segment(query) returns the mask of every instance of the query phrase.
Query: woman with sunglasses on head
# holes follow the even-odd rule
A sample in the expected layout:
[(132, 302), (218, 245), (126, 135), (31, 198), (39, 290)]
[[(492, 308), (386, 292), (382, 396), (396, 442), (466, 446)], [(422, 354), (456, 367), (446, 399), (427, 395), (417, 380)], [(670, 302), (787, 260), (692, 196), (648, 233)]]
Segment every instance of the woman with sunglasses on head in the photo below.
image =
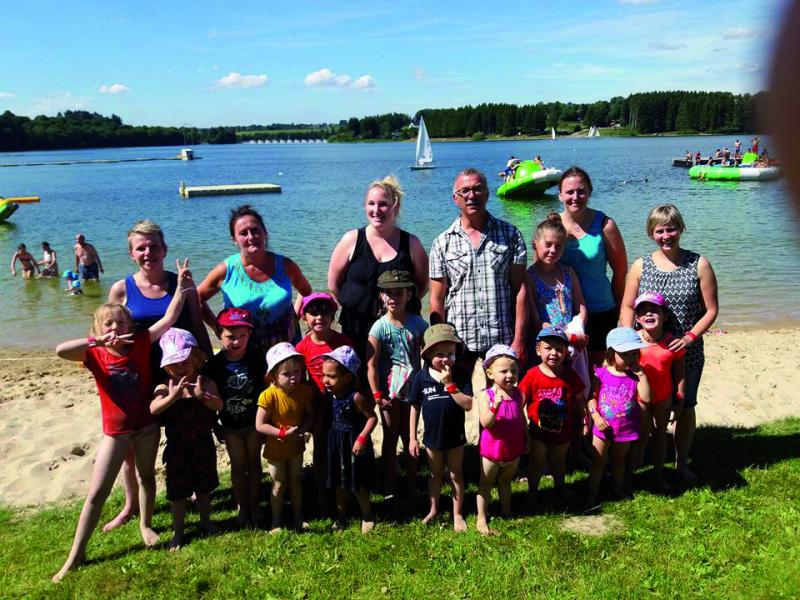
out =
[[(360, 229), (347, 231), (333, 251), (328, 269), (328, 286), (343, 307), (339, 319), (343, 333), (352, 339), (354, 348), (361, 359), (365, 359), (367, 339), (371, 327), (378, 317), (379, 305), (377, 281), (381, 273), (392, 270), (406, 271), (412, 274), (420, 299), (428, 289), (428, 256), (417, 237), (399, 228), (397, 223), (404, 194), (396, 177), (388, 176), (381, 180), (371, 181), (365, 197), (364, 206), (368, 224)], [(409, 306), (410, 311), (418, 314), (421, 308), (418, 301), (415, 306)]]

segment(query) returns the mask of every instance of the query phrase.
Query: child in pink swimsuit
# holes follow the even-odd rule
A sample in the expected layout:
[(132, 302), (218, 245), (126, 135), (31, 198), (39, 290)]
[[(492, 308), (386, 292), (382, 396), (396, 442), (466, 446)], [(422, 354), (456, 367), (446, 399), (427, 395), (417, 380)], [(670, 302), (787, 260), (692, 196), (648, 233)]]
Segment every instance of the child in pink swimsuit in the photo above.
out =
[(524, 397), (517, 385), (519, 368), (515, 351), (509, 346), (498, 344), (489, 349), (483, 364), (488, 380), (492, 385), (477, 396), (479, 407), (479, 418), (482, 429), (480, 437), (481, 472), (477, 500), (478, 513), (477, 530), (483, 534), (490, 534), (487, 519), (487, 512), (491, 493), (496, 481), (503, 517), (510, 518), (511, 480), (517, 469), (519, 458), (525, 449), (526, 425), (524, 413)]
[(630, 495), (624, 488), (627, 455), (632, 442), (638, 441), (641, 424), (641, 404), (648, 404), (650, 400), (650, 387), (644, 371), (638, 362), (640, 351), (645, 345), (633, 329), (619, 326), (608, 333), (606, 356), (602, 366), (595, 368), (595, 378), (587, 408), (593, 422), (593, 453), (589, 479), (588, 506), (594, 506), (602, 477), (607, 455), (611, 449), (611, 473), (614, 495), (620, 499), (631, 499)]

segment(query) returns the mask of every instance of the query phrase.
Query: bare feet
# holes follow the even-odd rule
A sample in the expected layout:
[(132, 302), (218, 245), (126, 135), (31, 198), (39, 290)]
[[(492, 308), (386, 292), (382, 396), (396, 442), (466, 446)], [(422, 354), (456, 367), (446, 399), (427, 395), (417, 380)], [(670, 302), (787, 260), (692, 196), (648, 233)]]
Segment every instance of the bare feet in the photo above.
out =
[(484, 521), (479, 520), (476, 525), (477, 530), (483, 535), (492, 536), (500, 535), (496, 530), (489, 528), (488, 524)]
[(361, 530), (362, 534), (367, 534), (374, 529), (375, 525), (374, 517), (363, 518), (361, 525)]
[(301, 521), (298, 525), (294, 526), (297, 533), (302, 533), (307, 531), (311, 528), (310, 527), (309, 523), (305, 521)]
[(85, 561), (85, 554), (80, 554), (73, 557), (69, 557), (65, 563), (62, 567), (52, 578), (52, 583), (59, 583), (69, 571), (81, 564)]
[(153, 547), (157, 545), (160, 540), (159, 536), (153, 529), (148, 527), (140, 526), (140, 531), (144, 542), (147, 547)]
[(461, 515), (454, 515), (453, 519), (454, 521), (454, 532), (467, 532), (467, 523)]
[(175, 533), (169, 543), (168, 547), (170, 552), (175, 552), (181, 549), (183, 542), (183, 534)]
[(282, 532), (282, 528), (281, 525), (274, 525), (269, 529), (269, 534), (272, 535), (278, 534)]
[(126, 505), (119, 514), (103, 526), (102, 531), (107, 532), (119, 527), (136, 516), (138, 511)]
[(430, 524), (435, 520), (438, 515), (437, 511), (433, 509), (431, 509), (429, 513), (422, 519), (422, 523), (426, 525)]

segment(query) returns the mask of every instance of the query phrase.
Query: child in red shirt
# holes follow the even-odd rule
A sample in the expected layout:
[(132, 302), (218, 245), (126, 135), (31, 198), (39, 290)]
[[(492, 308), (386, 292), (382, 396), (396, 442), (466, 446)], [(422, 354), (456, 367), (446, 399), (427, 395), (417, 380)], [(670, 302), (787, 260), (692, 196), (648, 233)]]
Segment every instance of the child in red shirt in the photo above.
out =
[(679, 419), (683, 407), (685, 382), (684, 348), (673, 352), (669, 349), (670, 343), (676, 338), (664, 330), (666, 315), (665, 300), (661, 293), (646, 292), (637, 297), (634, 303), (635, 318), (640, 338), (649, 345), (640, 351), (640, 364), (644, 370), (650, 384), (652, 398), (651, 403), (645, 406), (642, 415), (642, 428), (639, 440), (633, 448), (634, 466), (642, 463), (648, 438), (652, 437), (651, 447), (655, 484), (660, 491), (669, 492), (671, 488), (664, 479), (663, 472), (667, 443), (667, 431), (671, 408), (674, 414), (672, 421)]
[(327, 456), (327, 441), (332, 421), (331, 408), (323, 400), (325, 392), (323, 381), (323, 369), (324, 355), (342, 346), (354, 346), (349, 337), (333, 329), (332, 326), (338, 307), (337, 303), (331, 294), (324, 292), (315, 292), (303, 298), (299, 312), (300, 316), (305, 322), (308, 328), (308, 334), (297, 344), (296, 349), (303, 357), (308, 377), (315, 390), (314, 399), (315, 421), (311, 431), (313, 440), (313, 470), (317, 488), (317, 511), (322, 514), (327, 512), (329, 501), (326, 484), (327, 474), (326, 466)]
[(576, 425), (583, 426), (585, 411), (585, 385), (574, 371), (563, 363), (567, 355), (569, 341), (565, 333), (559, 329), (546, 327), (537, 335), (536, 352), (543, 362), (528, 371), (519, 386), (525, 396), (529, 421), (530, 447), (528, 477), (529, 493), (535, 505), (540, 481), (546, 462), (550, 465), (556, 491), (563, 501), (568, 501), (571, 496), (564, 486), (567, 453)]
[(156, 496), (155, 463), (160, 435), (159, 426), (149, 409), (151, 394), (150, 348), (177, 320), (184, 302), (184, 290), (195, 290), (187, 260), (178, 271), (179, 285), (163, 317), (144, 332), (134, 335), (131, 313), (124, 305), (111, 303), (103, 304), (95, 312), (90, 337), (66, 341), (57, 346), (56, 353), (60, 358), (83, 363), (94, 375), (100, 397), (104, 433), (95, 461), (89, 492), (80, 514), (72, 547), (65, 563), (52, 579), (56, 584), (72, 569), (84, 562), (87, 543), (100, 518), (102, 509), (129, 449), (133, 446), (140, 485), (140, 532), (146, 546), (155, 546), (160, 540), (151, 523)]

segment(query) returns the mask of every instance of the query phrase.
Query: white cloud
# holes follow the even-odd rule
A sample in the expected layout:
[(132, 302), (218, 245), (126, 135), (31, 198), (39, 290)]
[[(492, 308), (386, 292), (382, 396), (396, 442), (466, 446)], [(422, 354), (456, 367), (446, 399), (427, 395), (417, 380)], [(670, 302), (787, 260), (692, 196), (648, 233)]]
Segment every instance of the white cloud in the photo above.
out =
[(99, 92), (105, 94), (122, 94), (130, 92), (130, 88), (125, 85), (121, 83), (113, 83), (115, 84), (107, 85), (104, 84), (99, 87)]
[(722, 37), (726, 39), (748, 39), (762, 35), (763, 31), (759, 28), (745, 27), (731, 27), (722, 32)]
[(355, 90), (360, 91), (374, 90), (377, 86), (375, 79), (370, 75), (363, 75), (354, 80), (351, 76), (344, 74), (336, 74), (326, 67), (307, 75), (304, 80), (306, 87), (314, 87)]
[(752, 62), (739, 62), (734, 65), (728, 67), (724, 66), (718, 67), (710, 67), (706, 69), (709, 72), (721, 73), (728, 72), (737, 71), (752, 74), (761, 72), (765, 69), (760, 63)]
[(372, 90), (376, 88), (377, 84), (375, 80), (372, 76), (368, 75), (364, 75), (353, 81), (350, 87), (352, 89), (362, 91)]
[(347, 75), (338, 75), (334, 73), (329, 69), (325, 68), (311, 73), (306, 76), (304, 81), (306, 86), (311, 87), (345, 87), (351, 82), (352, 78)]
[(627, 5), (643, 5), (654, 4), (659, 2), (659, 0), (619, 0), (620, 4)]
[(688, 48), (688, 45), (684, 43), (669, 43), (661, 41), (653, 41), (649, 43), (648, 47), (653, 50), (671, 51), (680, 50)]
[(70, 92), (62, 92), (60, 93), (55, 93), (40, 97), (38, 101), (33, 106), (33, 111), (39, 114), (48, 114), (60, 112), (67, 110), (82, 110), (87, 108), (89, 101), (87, 98), (79, 97), (74, 95)]
[(212, 89), (246, 89), (258, 87), (265, 85), (269, 80), (268, 76), (263, 74), (259, 75), (243, 75), (237, 72), (232, 72), (227, 75), (215, 81), (212, 85)]
[(17, 94), (9, 92), (0, 91), (0, 98), (16, 98)]
[(416, 80), (423, 80), (426, 76), (426, 71), (422, 68), (417, 66), (414, 70), (414, 76)]

